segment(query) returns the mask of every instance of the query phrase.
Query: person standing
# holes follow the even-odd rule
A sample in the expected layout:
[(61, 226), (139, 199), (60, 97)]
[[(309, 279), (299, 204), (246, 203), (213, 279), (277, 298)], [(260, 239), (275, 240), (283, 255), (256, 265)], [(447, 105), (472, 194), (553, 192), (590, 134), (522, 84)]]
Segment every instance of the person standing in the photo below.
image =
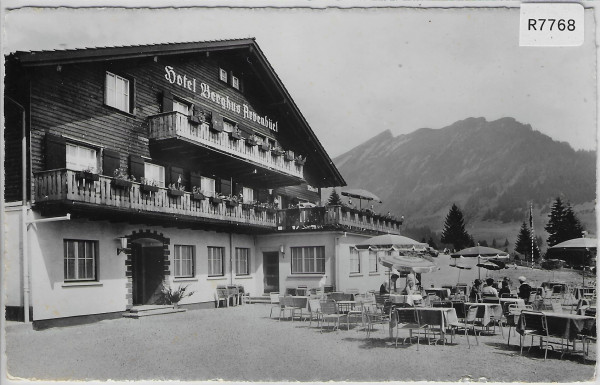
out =
[(521, 275), (518, 279), (520, 283), (520, 285), (518, 291), (518, 297), (524, 300), (527, 305), (531, 302), (529, 300), (531, 291), (532, 289), (530, 285), (526, 283), (526, 277), (522, 276)]

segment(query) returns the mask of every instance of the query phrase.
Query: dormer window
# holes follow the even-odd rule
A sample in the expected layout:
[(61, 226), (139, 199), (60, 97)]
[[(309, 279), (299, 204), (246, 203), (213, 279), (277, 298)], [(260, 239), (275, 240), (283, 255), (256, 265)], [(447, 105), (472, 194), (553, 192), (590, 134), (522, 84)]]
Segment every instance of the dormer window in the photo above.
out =
[(106, 71), (105, 86), (105, 103), (106, 105), (128, 113), (133, 112), (131, 107), (133, 104), (131, 102), (133, 94), (132, 91), (132, 83), (129, 79)]
[(231, 83), (232, 87), (238, 90), (240, 89), (240, 85), (239, 80), (236, 76), (232, 75), (231, 76)]
[(219, 79), (224, 82), (227, 83), (228, 81), (228, 75), (227, 71), (221, 68), (219, 70)]

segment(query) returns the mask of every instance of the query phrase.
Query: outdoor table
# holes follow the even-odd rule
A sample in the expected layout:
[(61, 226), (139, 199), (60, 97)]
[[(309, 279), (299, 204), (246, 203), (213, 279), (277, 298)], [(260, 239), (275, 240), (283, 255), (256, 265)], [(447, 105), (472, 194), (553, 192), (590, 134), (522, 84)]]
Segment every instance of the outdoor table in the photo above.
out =
[(411, 306), (415, 304), (416, 303), (420, 303), (423, 299), (421, 295), (419, 294), (406, 295), (396, 294), (390, 294), (389, 297), (390, 301), (394, 304), (407, 304)]
[(502, 318), (503, 310), (502, 305), (498, 303), (473, 303), (467, 302), (464, 304), (467, 309), (471, 306), (477, 306), (478, 308), (476, 318), (482, 319), (482, 326), (487, 326), (490, 322), (492, 317), (498, 320)]
[(426, 288), (425, 291), (428, 295), (434, 295), (438, 297), (443, 300), (448, 299), (450, 296), (450, 289), (446, 288), (438, 288), (435, 287), (431, 288)]
[[(456, 323), (458, 322), (458, 318), (454, 308), (428, 308), (425, 307), (421, 308), (416, 308), (421, 324), (426, 324), (439, 329), (443, 340), (445, 337), (445, 332), (449, 324)], [(415, 311), (415, 308), (397, 308), (390, 318), (389, 329), (390, 337), (393, 337), (393, 330), (397, 323), (397, 312), (402, 311)]]
[(595, 317), (596, 313), (596, 307), (594, 306), (590, 306), (588, 307), (584, 307), (580, 308), (577, 312), (578, 315), (584, 315), (588, 316)]
[[(548, 336), (574, 341), (578, 335), (595, 335), (595, 331), (596, 321), (595, 317), (566, 313), (558, 313), (546, 311), (536, 312), (541, 313), (546, 316), (548, 331)], [(519, 319), (516, 330), (521, 334), (523, 334), (523, 317), (519, 317)], [(542, 335), (545, 331), (541, 331)]]

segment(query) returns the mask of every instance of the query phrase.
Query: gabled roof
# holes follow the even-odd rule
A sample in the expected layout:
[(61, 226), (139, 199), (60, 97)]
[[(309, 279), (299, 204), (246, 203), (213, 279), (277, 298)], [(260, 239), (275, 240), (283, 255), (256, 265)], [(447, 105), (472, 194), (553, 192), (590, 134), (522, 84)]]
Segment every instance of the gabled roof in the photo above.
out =
[(217, 51), (246, 50), (256, 60), (257, 68), (266, 81), (270, 82), (270, 86), (277, 90), (283, 101), (282, 105), (286, 106), (301, 128), (307, 142), (316, 150), (308, 154), (307, 166), (314, 162), (315, 166), (310, 169), (319, 173), (318, 181), (311, 181), (315, 186), (322, 187), (345, 186), (345, 181), (309, 125), (280, 79), (270, 64), (253, 37), (242, 39), (218, 40), (198, 42), (165, 43), (146, 45), (83, 48), (77, 49), (18, 52), (9, 55), (24, 68), (64, 64), (122, 60), (146, 57), (195, 53)]

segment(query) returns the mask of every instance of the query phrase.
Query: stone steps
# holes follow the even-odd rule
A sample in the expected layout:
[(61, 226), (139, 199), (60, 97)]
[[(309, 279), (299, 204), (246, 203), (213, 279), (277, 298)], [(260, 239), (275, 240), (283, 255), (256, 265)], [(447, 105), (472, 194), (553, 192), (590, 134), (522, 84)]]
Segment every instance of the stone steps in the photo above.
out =
[(123, 314), (124, 317), (137, 319), (143, 317), (184, 312), (186, 311), (186, 309), (178, 308), (174, 308), (173, 305), (144, 305), (142, 306), (135, 306), (127, 312)]

